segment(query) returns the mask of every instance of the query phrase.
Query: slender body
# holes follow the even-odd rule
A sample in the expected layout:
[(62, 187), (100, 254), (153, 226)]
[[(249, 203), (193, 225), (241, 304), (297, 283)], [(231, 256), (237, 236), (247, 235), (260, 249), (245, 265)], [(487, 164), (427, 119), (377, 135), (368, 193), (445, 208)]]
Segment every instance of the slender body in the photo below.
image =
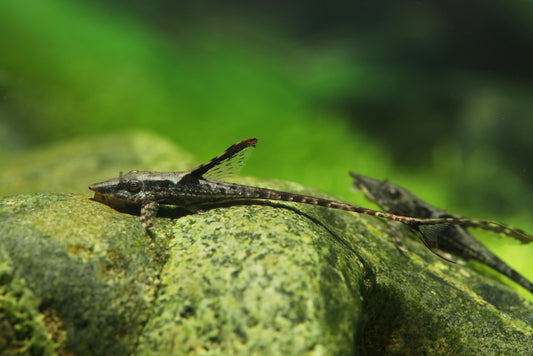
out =
[[(444, 223), (471, 226), (477, 220), (457, 217), (421, 218), (374, 210), (335, 201), (270, 189), (225, 182), (223, 178), (238, 171), (251, 147), (255, 147), (258, 139), (250, 138), (238, 142), (230, 147), (220, 155), (190, 171), (184, 172), (165, 172), (131, 171), (116, 178), (90, 185), (89, 189), (95, 191), (95, 199), (113, 206), (125, 204), (132, 205), (137, 205), (141, 207), (141, 220), (146, 230), (150, 233), (152, 225), (152, 218), (156, 216), (159, 204), (175, 205), (183, 207), (192, 211), (197, 211), (204, 207), (218, 203), (237, 203), (241, 201), (266, 200), (286, 201), (309, 204), (371, 215), (400, 222), (409, 226), (421, 228), (439, 226)], [(515, 237), (525, 241), (532, 241), (533, 237), (520, 230), (511, 228), (502, 224), (486, 221), (485, 228)]]
[[(466, 260), (475, 260), (484, 264), (515, 281), (533, 294), (533, 284), (492, 253), (473, 236), (466, 231), (462, 225), (444, 223), (433, 225), (409, 225), (410, 228), (424, 243), (432, 251), (438, 250), (447, 252)], [(422, 200), (406, 189), (386, 181), (382, 181), (354, 173), (350, 173), (354, 180), (354, 186), (358, 189), (363, 191), (368, 199), (374, 202), (387, 212), (395, 214), (429, 219), (450, 218), (462, 219), (462, 217), (431, 205)], [(475, 227), (498, 232), (505, 232), (493, 227), (495, 222), (479, 219), (471, 219), (470, 227)], [(531, 240), (514, 236), (525, 244)]]

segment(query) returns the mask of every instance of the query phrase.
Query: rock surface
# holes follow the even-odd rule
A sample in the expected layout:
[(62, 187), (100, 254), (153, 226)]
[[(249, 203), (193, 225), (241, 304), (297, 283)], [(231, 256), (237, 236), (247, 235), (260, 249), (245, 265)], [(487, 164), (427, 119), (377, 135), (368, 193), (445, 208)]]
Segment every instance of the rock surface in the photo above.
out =
[[(91, 199), (86, 185), (116, 176), (121, 169), (185, 170), (194, 166), (192, 157), (156, 136), (134, 133), (65, 143), (3, 162), (0, 205), (0, 350), (6, 353), (37, 354), (278, 354), (319, 355), (395, 353), (402, 354), (533, 354), (533, 306), (507, 287), (467, 266), (449, 264), (428, 252), (421, 244), (407, 236), (404, 241), (409, 252), (399, 252), (390, 241), (385, 223), (373, 218), (324, 208), (287, 203), (218, 207), (201, 214), (187, 215), (179, 209), (168, 209), (155, 222), (156, 238), (147, 237), (135, 215), (122, 214)], [(241, 182), (308, 194), (325, 195), (293, 183), (248, 179)]]

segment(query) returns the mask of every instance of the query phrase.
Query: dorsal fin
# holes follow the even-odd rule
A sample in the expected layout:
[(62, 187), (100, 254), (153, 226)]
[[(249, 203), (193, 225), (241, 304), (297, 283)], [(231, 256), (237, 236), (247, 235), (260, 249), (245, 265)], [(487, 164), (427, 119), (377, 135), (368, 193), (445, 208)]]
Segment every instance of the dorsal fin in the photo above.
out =
[(250, 148), (255, 147), (257, 140), (256, 138), (248, 138), (234, 144), (227, 149), (222, 153), (208, 162), (201, 165), (190, 171), (190, 174), (198, 179), (206, 178), (215, 179), (219, 179), (238, 173), (248, 155)]

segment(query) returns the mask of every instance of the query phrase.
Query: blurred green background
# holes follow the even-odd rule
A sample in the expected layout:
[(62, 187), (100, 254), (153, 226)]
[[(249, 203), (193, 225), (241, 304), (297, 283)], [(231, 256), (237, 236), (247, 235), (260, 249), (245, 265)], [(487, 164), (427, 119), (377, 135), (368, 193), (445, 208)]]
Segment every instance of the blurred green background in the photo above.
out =
[[(213, 157), (231, 144), (246, 137), (259, 137), (259, 144), (242, 174), (295, 181), (325, 191), (357, 204), (371, 206), (359, 193), (351, 192), (348, 170), (399, 183), (436, 205), (464, 215), (492, 219), (519, 226), (532, 233), (531, 204), (533, 200), (533, 119), (533, 2), (481, 1), (395, 1), (367, 2), (225, 1), (178, 2), (166, 1), (0, 0), (0, 163), (20, 152), (74, 137), (96, 135), (141, 128), (163, 135), (196, 155), (201, 162)], [(488, 246), (515, 262), (513, 266), (533, 280), (532, 246), (523, 247), (492, 236), (485, 236)]]

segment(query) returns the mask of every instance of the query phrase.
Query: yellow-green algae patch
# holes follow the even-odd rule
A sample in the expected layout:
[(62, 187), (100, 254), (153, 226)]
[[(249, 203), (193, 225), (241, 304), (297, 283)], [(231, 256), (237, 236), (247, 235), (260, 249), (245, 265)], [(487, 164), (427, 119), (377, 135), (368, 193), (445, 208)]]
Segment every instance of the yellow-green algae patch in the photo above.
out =
[(162, 286), (153, 317), (148, 323), (142, 336), (139, 353), (148, 352), (155, 347), (164, 354), (296, 354), (300, 355), (347, 354), (354, 352), (358, 326), (361, 325), (361, 299), (356, 286), (361, 282), (361, 267), (355, 255), (331, 242), (331, 235), (308, 218), (286, 209), (260, 206), (238, 206), (211, 210), (202, 215), (184, 217), (174, 223), (173, 238), (169, 245), (169, 257), (161, 275)]

